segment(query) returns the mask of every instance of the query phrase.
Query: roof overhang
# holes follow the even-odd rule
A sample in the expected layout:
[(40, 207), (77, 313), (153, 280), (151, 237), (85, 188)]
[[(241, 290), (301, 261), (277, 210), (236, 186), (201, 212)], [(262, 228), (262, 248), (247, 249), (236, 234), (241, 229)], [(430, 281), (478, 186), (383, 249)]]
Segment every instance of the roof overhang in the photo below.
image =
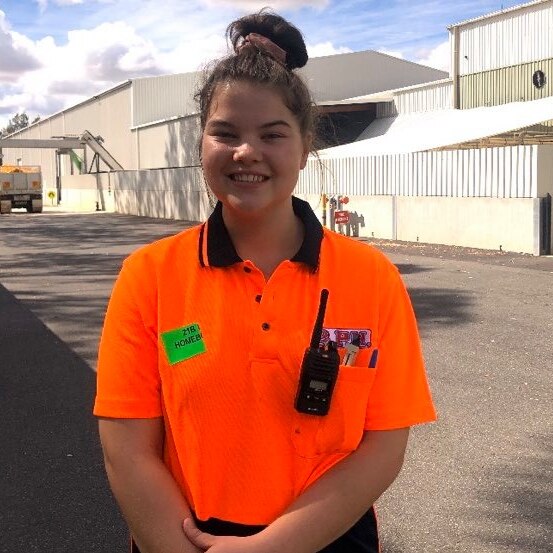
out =
[(357, 141), (349, 144), (321, 150), (321, 157), (356, 157), (360, 156), (405, 153), (447, 148), (497, 137), (553, 119), (553, 96), (537, 100), (505, 104), (498, 106), (459, 110), (452, 109), (397, 116), (375, 120), (364, 132)]

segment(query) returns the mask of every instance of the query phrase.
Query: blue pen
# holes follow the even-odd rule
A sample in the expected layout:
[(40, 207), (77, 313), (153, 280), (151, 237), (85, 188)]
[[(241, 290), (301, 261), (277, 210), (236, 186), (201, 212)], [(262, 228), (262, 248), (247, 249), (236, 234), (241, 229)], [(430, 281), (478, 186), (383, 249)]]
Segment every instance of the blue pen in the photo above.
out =
[(371, 356), (368, 367), (371, 368), (376, 368), (377, 361), (378, 357), (378, 349), (374, 349), (371, 355)]

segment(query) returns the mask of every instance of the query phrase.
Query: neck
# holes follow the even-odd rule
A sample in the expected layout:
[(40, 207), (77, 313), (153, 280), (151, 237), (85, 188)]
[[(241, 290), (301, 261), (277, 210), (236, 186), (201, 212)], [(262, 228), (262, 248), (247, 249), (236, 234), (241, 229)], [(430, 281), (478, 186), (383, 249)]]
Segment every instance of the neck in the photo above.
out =
[(227, 210), (223, 206), (223, 219), (238, 254), (241, 258), (250, 260), (269, 278), (272, 273), (281, 262), (294, 256), (302, 244), (304, 233), (303, 225), (293, 212), (292, 204), (291, 200), (267, 214), (257, 214), (253, 216), (245, 216)]

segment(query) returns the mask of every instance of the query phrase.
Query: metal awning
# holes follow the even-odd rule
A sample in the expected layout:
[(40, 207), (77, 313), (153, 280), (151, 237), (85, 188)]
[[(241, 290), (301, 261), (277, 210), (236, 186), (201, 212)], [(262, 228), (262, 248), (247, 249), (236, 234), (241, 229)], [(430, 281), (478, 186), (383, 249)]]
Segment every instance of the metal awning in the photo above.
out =
[(340, 100), (332, 100), (320, 102), (316, 102), (318, 106), (336, 106), (343, 105), (362, 104), (375, 103), (388, 102), (393, 101), (393, 95), (391, 91), (384, 91), (386, 92), (375, 93), (367, 95), (353, 97)]
[(424, 151), (466, 144), (520, 130), (553, 119), (553, 96), (526, 102), (515, 102), (498, 106), (459, 110), (450, 109), (390, 117), (375, 120), (355, 142), (319, 151), (322, 157), (355, 157), (367, 155), (378, 155)]

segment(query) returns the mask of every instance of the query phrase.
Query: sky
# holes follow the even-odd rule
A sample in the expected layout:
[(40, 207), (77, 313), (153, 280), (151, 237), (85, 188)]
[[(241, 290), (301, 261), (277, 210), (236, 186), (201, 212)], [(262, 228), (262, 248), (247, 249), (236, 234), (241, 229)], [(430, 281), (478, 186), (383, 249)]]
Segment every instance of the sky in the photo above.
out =
[(521, 4), (515, 0), (194, 0), (0, 0), (0, 130), (14, 114), (25, 111), (31, 120), (38, 115), (43, 118), (75, 104), (126, 80), (140, 77), (194, 71), (227, 52), (224, 34), (226, 26), (235, 18), (267, 6), (288, 19), (302, 31), (311, 57), (366, 50), (376, 50), (408, 60), (448, 71), (450, 62), (448, 25)]

